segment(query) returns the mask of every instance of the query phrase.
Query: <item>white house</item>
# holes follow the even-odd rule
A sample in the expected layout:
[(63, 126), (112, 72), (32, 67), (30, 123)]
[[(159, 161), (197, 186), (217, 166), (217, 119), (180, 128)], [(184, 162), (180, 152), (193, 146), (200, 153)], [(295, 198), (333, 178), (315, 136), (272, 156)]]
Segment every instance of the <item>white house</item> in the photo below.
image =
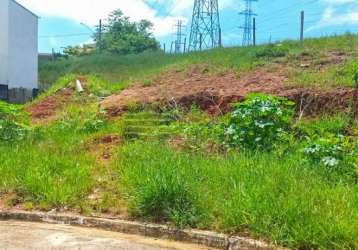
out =
[(10, 99), (10, 101), (18, 102), (27, 101), (21, 99), (30, 99), (34, 89), (38, 89), (38, 17), (33, 13), (18, 3), (14, 0), (0, 0), (0, 99)]

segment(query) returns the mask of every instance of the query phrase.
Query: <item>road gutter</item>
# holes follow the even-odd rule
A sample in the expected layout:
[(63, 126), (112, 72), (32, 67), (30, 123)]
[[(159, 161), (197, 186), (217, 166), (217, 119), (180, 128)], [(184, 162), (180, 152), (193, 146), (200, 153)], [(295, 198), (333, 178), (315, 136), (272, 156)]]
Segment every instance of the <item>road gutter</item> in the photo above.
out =
[(229, 236), (225, 234), (220, 234), (208, 231), (194, 230), (181, 230), (162, 225), (129, 221), (124, 220), (96, 218), (73, 215), (54, 213), (33, 212), (19, 211), (0, 211), (0, 221), (14, 220), (18, 221), (35, 222), (41, 222), (55, 224), (60, 224), (100, 229), (120, 233), (138, 235), (155, 238), (171, 240), (190, 243), (197, 244), (209, 247), (230, 250), (283, 250), (283, 248), (279, 248), (264, 242), (244, 237), (233, 236)]

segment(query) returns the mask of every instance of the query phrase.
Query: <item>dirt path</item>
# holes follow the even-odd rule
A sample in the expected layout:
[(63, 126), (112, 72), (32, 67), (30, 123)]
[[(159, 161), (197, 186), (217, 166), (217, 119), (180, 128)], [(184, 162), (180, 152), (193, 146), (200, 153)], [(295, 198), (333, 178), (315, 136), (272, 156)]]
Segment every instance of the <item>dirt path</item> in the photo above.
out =
[(0, 249), (12, 250), (27, 249), (34, 249), (38, 250), (45, 249), (92, 249), (97, 250), (104, 249), (109, 250), (113, 249), (130, 250), (192, 250), (196, 249), (201, 250), (210, 249), (192, 244), (187, 244), (170, 241), (152, 239), (143, 237), (110, 232), (100, 230), (75, 227), (63, 225), (59, 225), (36, 223), (9, 221), (2, 221), (0, 224)]

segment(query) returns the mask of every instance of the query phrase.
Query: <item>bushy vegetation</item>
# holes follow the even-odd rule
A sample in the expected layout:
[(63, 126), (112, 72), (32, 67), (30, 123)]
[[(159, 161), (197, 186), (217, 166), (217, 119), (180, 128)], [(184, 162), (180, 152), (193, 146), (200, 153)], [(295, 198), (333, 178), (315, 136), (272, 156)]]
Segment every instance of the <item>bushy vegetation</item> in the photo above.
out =
[(325, 172), (329, 178), (336, 178), (341, 181), (345, 179), (353, 181), (353, 183), (357, 183), (358, 179), (358, 166), (357, 157), (358, 155), (356, 151), (357, 146), (354, 138), (353, 140), (340, 135), (338, 136), (332, 136), (325, 138), (316, 138), (308, 140), (307, 145), (304, 149), (304, 153), (308, 160), (314, 165), (318, 168), (323, 165)]
[(259, 49), (260, 50), (256, 51), (256, 57), (259, 58), (267, 58), (267, 59), (279, 57), (283, 57), (287, 55), (289, 51), (287, 47), (285, 47), (281, 44), (271, 44), (273, 45), (268, 45)]
[(234, 106), (234, 110), (231, 115), (228, 128), (226, 129), (227, 143), (227, 147), (236, 147), (241, 146), (245, 149), (258, 150), (269, 150), (276, 146), (274, 145), (283, 141), (288, 137), (289, 130), (293, 119), (294, 103), (291, 102), (285, 99), (266, 95), (255, 94), (248, 96), (247, 100)]
[(16, 141), (20, 141), (25, 138), (29, 130), (29, 128), (23, 123), (27, 120), (24, 116), (20, 114), (20, 107), (15, 105), (8, 104), (4, 102), (0, 101), (0, 143), (8, 143), (10, 144)]
[(358, 88), (358, 61), (354, 60), (356, 61), (351, 62), (346, 65), (342, 69), (339, 73), (340, 74), (347, 77), (349, 79), (346, 81), (351, 81), (355, 86), (356, 87)]

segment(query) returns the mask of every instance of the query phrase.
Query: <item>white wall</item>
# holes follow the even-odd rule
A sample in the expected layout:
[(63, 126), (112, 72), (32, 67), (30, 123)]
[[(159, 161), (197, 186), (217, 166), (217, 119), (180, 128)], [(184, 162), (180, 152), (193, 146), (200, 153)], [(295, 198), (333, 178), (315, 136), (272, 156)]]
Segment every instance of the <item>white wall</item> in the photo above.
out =
[[(5, 0), (9, 1), (9, 19), (8, 40), (9, 38), (8, 47), (8, 68), (9, 88), (18, 88), (20, 87), (30, 89), (37, 88), (38, 84), (38, 18), (19, 4), (12, 0)], [(0, 0), (1, 3), (4, 0)]]
[(0, 53), (0, 84), (7, 85), (8, 83), (8, 12), (9, 0), (0, 0)]

